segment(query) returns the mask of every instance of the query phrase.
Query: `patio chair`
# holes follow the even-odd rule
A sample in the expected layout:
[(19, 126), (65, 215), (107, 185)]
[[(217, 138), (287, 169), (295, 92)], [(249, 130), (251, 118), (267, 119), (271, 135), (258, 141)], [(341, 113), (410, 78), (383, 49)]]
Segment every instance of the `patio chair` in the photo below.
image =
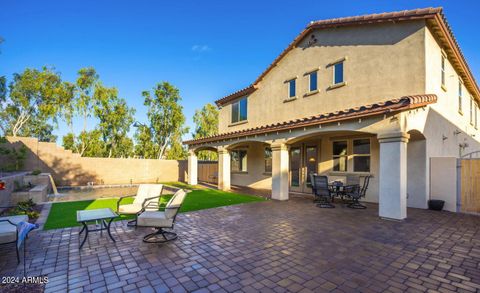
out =
[(328, 185), (328, 176), (320, 176), (311, 172), (310, 176), (312, 185), (312, 191), (314, 195), (314, 201), (317, 202), (317, 206), (323, 208), (334, 208), (335, 206), (331, 203), (332, 195), (331, 191)]
[[(137, 226), (147, 227), (151, 227), (156, 229), (156, 231), (145, 236), (144, 235), (143, 241), (147, 243), (162, 243), (174, 240), (177, 238), (177, 234), (172, 231), (166, 231), (163, 229), (173, 229), (177, 215), (186, 196), (186, 192), (181, 189), (176, 192), (168, 202), (165, 207), (165, 211), (145, 211), (140, 214), (138, 218)], [(159, 239), (160, 234), (164, 239)]]
[[(120, 197), (117, 203), (117, 213), (121, 215), (135, 215), (135, 219), (128, 222), (127, 225), (130, 226), (136, 226), (137, 218), (139, 213), (143, 211), (159, 211), (159, 200), (162, 194), (163, 184), (140, 184), (136, 195), (132, 195), (124, 196)], [(135, 197), (133, 203), (129, 204), (121, 204), (122, 200), (129, 197)]]
[[(9, 216), (0, 217), (0, 245), (16, 244), (15, 245), (17, 258), (17, 262), (20, 263), (19, 248), (19, 233), (18, 224), (21, 222), (28, 222), (28, 217), (25, 213), (25, 215), (21, 215)], [(14, 208), (11, 206), (6, 207), (0, 207), (1, 208)]]
[(360, 177), (356, 175), (347, 175), (346, 178), (346, 185), (360, 185)]
[(346, 176), (346, 178), (344, 186), (342, 186), (341, 190), (340, 188), (338, 194), (340, 197), (343, 202), (344, 200), (344, 198), (350, 196), (346, 193), (351, 191), (354, 185), (360, 185), (360, 177), (356, 175), (352, 175), (350, 174)]
[(366, 176), (364, 179), (363, 185), (361, 188), (360, 185), (355, 185), (347, 186), (345, 192), (346, 196), (350, 197), (352, 201), (352, 202), (347, 205), (347, 207), (357, 209), (366, 209), (366, 206), (361, 204), (359, 201), (360, 198), (365, 197), (366, 192), (368, 188), (369, 182), (371, 176)]

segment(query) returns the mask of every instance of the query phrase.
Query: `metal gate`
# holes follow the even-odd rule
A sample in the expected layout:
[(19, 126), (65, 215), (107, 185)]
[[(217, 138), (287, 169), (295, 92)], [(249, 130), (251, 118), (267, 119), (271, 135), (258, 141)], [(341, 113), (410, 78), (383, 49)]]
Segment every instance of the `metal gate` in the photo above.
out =
[(460, 167), (459, 177), (460, 189), (459, 187), (460, 194), (460, 198), (459, 198), (461, 210), (462, 212), (471, 213), (480, 213), (480, 151), (476, 151), (465, 155), (460, 158), (458, 166)]

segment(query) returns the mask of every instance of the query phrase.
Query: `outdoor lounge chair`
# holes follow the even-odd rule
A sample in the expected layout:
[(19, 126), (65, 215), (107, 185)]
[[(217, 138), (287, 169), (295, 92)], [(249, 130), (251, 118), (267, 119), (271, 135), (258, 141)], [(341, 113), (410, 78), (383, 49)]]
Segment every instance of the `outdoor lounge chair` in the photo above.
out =
[(331, 203), (332, 196), (331, 191), (328, 185), (328, 177), (326, 176), (320, 176), (316, 174), (312, 173), (309, 175), (311, 176), (312, 190), (312, 191), (314, 195), (314, 201), (317, 202), (317, 206), (323, 208), (332, 208), (336, 207)]
[[(175, 222), (176, 217), (186, 196), (186, 192), (181, 189), (175, 193), (166, 205), (164, 211), (145, 211), (138, 215), (138, 219), (137, 226), (150, 227), (155, 228), (156, 231), (147, 235), (143, 238), (143, 241), (149, 243), (162, 243), (167, 242), (173, 240), (177, 238), (177, 234), (172, 231), (166, 231), (163, 229), (173, 229)], [(160, 234), (164, 239), (159, 239)]]
[[(130, 226), (136, 226), (137, 218), (139, 213), (143, 211), (159, 211), (159, 200), (162, 194), (163, 184), (140, 184), (136, 195), (123, 196), (118, 199), (117, 204), (117, 213), (127, 215), (136, 215), (135, 219), (128, 222), (127, 225)], [(121, 204), (121, 201), (128, 197), (135, 197), (135, 198), (132, 204)]]
[(360, 198), (365, 197), (366, 192), (368, 188), (369, 182), (371, 176), (366, 176), (364, 179), (363, 185), (361, 188), (360, 185), (355, 185), (347, 186), (345, 191), (345, 195), (350, 198), (351, 198), (352, 202), (347, 205), (348, 207), (356, 209), (366, 209), (366, 206), (361, 204), (359, 201)]
[[(19, 215), (0, 217), (0, 245), (15, 244), (17, 259), (18, 263), (20, 263), (19, 248), (19, 235), (18, 224), (21, 222), (28, 222), (28, 215)], [(1, 208), (14, 208), (11, 206), (6, 207), (0, 207)]]

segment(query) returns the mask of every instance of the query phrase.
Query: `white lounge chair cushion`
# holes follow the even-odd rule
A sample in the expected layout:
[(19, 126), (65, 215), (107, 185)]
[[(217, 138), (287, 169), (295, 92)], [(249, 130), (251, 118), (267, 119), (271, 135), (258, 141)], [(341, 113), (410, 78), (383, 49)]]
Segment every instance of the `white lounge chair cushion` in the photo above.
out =
[(173, 222), (173, 218), (167, 218), (164, 212), (158, 211), (146, 211), (144, 212), (138, 216), (137, 221), (137, 226), (158, 227), (165, 227), (167, 228), (172, 226)]
[[(7, 222), (0, 222), (0, 243), (5, 243), (12, 242), (16, 240), (17, 227)], [(16, 225), (20, 222), (27, 222), (28, 220), (28, 216), (26, 215), (18, 215), (16, 216), (0, 217), (0, 220), (4, 220), (8, 219), (11, 222)]]
[(132, 204), (120, 204), (118, 211), (121, 214), (136, 214), (140, 212), (144, 203), (145, 199), (155, 197), (157, 197), (146, 202), (146, 210), (150, 210), (153, 211), (158, 210), (158, 206), (159, 198), (162, 194), (163, 184), (140, 184), (136, 195)]
[[(142, 205), (147, 197), (148, 198), (159, 196), (162, 194), (163, 184), (140, 184), (137, 193), (133, 202), (135, 204), (137, 204)], [(150, 201), (157, 201), (158, 203), (158, 198), (154, 199)]]
[(169, 201), (166, 206), (165, 212), (167, 218), (173, 218), (178, 212), (179, 211), (174, 208), (179, 208), (183, 202), (185, 198), (186, 194), (186, 192), (182, 190), (178, 190), (172, 197)]
[(136, 214), (141, 211), (142, 207), (142, 205), (134, 204), (125, 204), (119, 206), (119, 213), (124, 214)]

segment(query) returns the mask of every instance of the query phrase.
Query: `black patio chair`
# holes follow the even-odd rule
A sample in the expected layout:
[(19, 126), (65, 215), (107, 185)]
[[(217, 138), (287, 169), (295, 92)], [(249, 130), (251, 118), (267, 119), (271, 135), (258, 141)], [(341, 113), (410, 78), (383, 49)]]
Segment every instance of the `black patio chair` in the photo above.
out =
[(331, 203), (332, 195), (331, 191), (328, 185), (328, 176), (320, 176), (311, 172), (310, 176), (312, 185), (312, 191), (314, 195), (314, 201), (317, 202), (317, 206), (323, 208), (335, 208), (335, 206)]
[(354, 185), (346, 186), (345, 189), (345, 195), (351, 198), (352, 202), (347, 205), (347, 207), (357, 209), (366, 209), (366, 206), (361, 204), (359, 201), (360, 198), (365, 197), (366, 192), (368, 188), (369, 182), (371, 176), (366, 176), (364, 179), (363, 186), (358, 185)]

